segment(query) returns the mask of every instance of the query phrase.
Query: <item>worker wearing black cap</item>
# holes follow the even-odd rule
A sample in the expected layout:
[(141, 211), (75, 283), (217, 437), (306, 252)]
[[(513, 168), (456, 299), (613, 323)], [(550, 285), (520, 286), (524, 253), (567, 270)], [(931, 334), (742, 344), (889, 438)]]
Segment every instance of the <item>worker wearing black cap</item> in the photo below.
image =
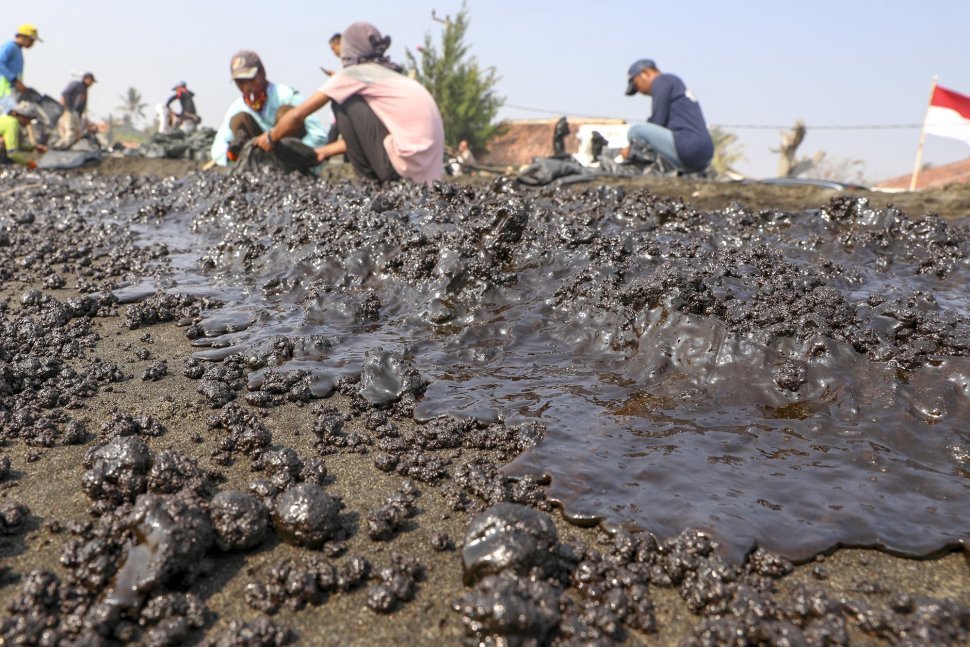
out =
[(57, 122), (57, 138), (50, 144), (53, 149), (64, 150), (69, 148), (82, 137), (86, 129), (85, 118), (88, 96), (88, 90), (96, 81), (94, 74), (90, 72), (85, 72), (80, 80), (74, 80), (69, 83), (62, 92), (61, 103), (63, 107), (63, 111)]
[(73, 111), (83, 118), (86, 109), (88, 94), (88, 90), (96, 81), (94, 74), (91, 72), (85, 72), (80, 80), (74, 80), (69, 83), (62, 92), (62, 98), (61, 102), (65, 109)]
[[(706, 169), (713, 157), (714, 146), (698, 101), (679, 77), (672, 74), (662, 73), (651, 59), (640, 59), (631, 65), (628, 71), (626, 95), (643, 94), (652, 96), (652, 112), (647, 123), (631, 125), (628, 132), (628, 138), (632, 143), (636, 141), (648, 144), (659, 154), (679, 169), (689, 172), (700, 172)], [(629, 153), (629, 147), (622, 152), (625, 158)]]

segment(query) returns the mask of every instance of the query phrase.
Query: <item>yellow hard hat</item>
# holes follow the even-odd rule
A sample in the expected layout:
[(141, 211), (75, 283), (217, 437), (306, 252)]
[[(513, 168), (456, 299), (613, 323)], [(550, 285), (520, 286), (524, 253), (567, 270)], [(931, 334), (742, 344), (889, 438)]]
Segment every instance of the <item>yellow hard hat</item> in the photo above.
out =
[(21, 35), (29, 37), (40, 42), (44, 42), (39, 38), (37, 26), (29, 23), (24, 23), (19, 26), (17, 33), (17, 35)]

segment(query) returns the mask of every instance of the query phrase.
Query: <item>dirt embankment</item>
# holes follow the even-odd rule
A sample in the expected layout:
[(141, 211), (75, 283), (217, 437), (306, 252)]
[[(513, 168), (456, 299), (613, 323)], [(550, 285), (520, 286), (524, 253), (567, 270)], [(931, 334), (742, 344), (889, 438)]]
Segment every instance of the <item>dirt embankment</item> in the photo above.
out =
[[(647, 178), (617, 179), (572, 185), (571, 189), (578, 190), (595, 185), (611, 185), (648, 188), (655, 193), (681, 198), (699, 209), (708, 210), (724, 209), (733, 203), (755, 210), (763, 209), (798, 210), (817, 208), (828, 203), (832, 197), (843, 194), (866, 197), (874, 209), (893, 204), (913, 217), (934, 213), (943, 217), (970, 217), (970, 185), (953, 185), (914, 192), (891, 193), (875, 191), (851, 190), (841, 192), (826, 188), (807, 186), (783, 186), (753, 182), (724, 182), (690, 181), (677, 178)], [(151, 175), (180, 177), (200, 169), (201, 165), (193, 160), (181, 160), (109, 157), (101, 161), (100, 165), (74, 172), (90, 171), (114, 175)], [(482, 185), (493, 181), (491, 176), (464, 176), (455, 180), (463, 184)], [(324, 174), (334, 177), (348, 177), (352, 175), (348, 166), (338, 165), (326, 168)], [(218, 166), (213, 171), (224, 172)]]

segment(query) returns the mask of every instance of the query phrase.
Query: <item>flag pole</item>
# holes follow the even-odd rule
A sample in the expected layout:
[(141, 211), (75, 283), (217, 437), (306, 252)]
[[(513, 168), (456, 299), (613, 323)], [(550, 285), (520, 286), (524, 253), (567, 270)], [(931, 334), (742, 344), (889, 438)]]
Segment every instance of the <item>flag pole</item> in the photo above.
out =
[(938, 81), (938, 75), (934, 75), (932, 79), (930, 97), (928, 103), (921, 130), (918, 148), (916, 158), (909, 188), (910, 192), (916, 190), (917, 181), (921, 165), (926, 133), (925, 129), (926, 121)]

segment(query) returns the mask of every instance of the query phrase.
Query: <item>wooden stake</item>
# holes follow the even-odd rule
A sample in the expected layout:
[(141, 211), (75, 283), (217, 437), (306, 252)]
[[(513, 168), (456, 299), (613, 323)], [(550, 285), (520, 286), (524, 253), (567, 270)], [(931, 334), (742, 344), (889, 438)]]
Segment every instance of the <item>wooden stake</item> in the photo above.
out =
[(925, 142), (925, 125), (929, 109), (932, 104), (932, 99), (937, 85), (938, 75), (934, 75), (932, 79), (930, 96), (922, 125), (917, 153), (909, 189), (911, 191), (915, 191), (921, 164), (923, 151)]
[(781, 132), (781, 143), (780, 148), (775, 151), (780, 153), (778, 172), (778, 177), (793, 177), (797, 174), (795, 172), (796, 162), (795, 155), (806, 134), (806, 126), (802, 120), (798, 120), (791, 131)]

